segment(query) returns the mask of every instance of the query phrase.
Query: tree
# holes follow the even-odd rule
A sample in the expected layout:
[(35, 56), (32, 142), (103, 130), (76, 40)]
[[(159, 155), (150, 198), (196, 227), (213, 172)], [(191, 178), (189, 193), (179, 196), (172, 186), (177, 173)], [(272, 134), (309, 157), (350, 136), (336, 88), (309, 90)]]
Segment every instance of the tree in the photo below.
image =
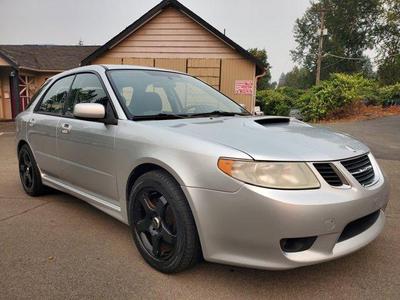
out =
[(305, 89), (309, 88), (313, 85), (314, 81), (314, 73), (309, 72), (306, 68), (302, 67), (300, 68), (296, 66), (292, 69), (292, 70), (285, 74), (282, 74), (279, 81), (279, 87), (290, 87), (298, 89)]
[(260, 78), (257, 83), (257, 89), (260, 90), (271, 88), (270, 79), (271, 81), (270, 66), (268, 62), (268, 57), (267, 53), (265, 49), (251, 48), (247, 50), (249, 52), (263, 63), (265, 67), (267, 72), (266, 75)]
[(379, 81), (383, 84), (387, 85), (394, 84), (400, 82), (400, 55), (396, 56), (394, 56), (386, 59), (382, 61), (378, 68), (377, 74), (378, 76)]
[(380, 26), (377, 30), (378, 40), (378, 57), (377, 61), (379, 66), (378, 69), (378, 77), (382, 84), (393, 84), (400, 81), (400, 0), (383, 0), (381, 10)]
[(286, 74), (282, 72), (279, 78), (278, 83), (278, 87), (280, 87), (285, 86), (286, 82)]
[(311, 2), (311, 8), (310, 6), (302, 17), (297, 19), (294, 28), (294, 35), (297, 46), (291, 53), (293, 60), (301, 65), (311, 73), (315, 72), (318, 49), (318, 38), (317, 31), (320, 25), (320, 21), (319, 10), (322, 8), (326, 9), (325, 18), (325, 27), (328, 31), (328, 36), (324, 37), (323, 54), (324, 54), (321, 72), (321, 79), (327, 79), (330, 73), (338, 72), (347, 73), (351, 73), (362, 72), (364, 65), (368, 62), (364, 59), (345, 59), (348, 58), (362, 58), (365, 50), (373, 47), (376, 35), (377, 17), (380, 11), (380, 0), (320, 0), (316, 2)]

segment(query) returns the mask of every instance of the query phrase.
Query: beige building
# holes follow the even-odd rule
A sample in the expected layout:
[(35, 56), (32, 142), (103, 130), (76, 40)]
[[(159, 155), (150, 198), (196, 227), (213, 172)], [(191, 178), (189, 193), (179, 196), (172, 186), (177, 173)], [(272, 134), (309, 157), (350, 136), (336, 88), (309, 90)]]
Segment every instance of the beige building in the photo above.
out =
[(0, 45), (0, 120), (8, 120), (12, 119), (27, 106), (32, 96), (39, 87), (44, 83), (46, 79), (60, 72), (79, 66), (82, 59), (99, 47), (97, 46), (66, 46), (44, 45)]
[(83, 60), (82, 64), (128, 64), (149, 66), (176, 70), (193, 75), (206, 82), (237, 102), (245, 106), (248, 110), (253, 111), (255, 104), (256, 80), (265, 74), (265, 67), (263, 63), (179, 2), (174, 0), (164, 0), (93, 53)]
[(128, 27), (102, 46), (43, 46), (33, 45), (11, 46), (0, 46), (0, 119), (11, 119), (27, 105), (33, 92), (39, 87), (47, 77), (62, 71), (81, 65), (96, 64), (126, 64), (148, 66), (176, 70), (190, 74), (204, 81), (253, 112), (255, 104), (256, 83), (258, 78), (265, 75), (265, 67), (263, 63), (179, 2), (175, 0), (164, 0)]

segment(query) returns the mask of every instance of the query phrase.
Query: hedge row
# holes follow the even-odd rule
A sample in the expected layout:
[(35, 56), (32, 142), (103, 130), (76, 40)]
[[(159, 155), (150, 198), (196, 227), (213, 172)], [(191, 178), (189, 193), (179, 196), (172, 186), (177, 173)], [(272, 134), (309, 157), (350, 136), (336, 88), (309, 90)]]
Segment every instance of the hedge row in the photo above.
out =
[(388, 86), (380, 87), (376, 81), (364, 78), (361, 74), (354, 75), (342, 74), (332, 74), (329, 80), (323, 81), (318, 85), (306, 90), (301, 90), (285, 87), (272, 90), (262, 90), (257, 92), (257, 103), (265, 114), (270, 115), (289, 115), (290, 109), (295, 108), (300, 109), (303, 116), (306, 121), (315, 121), (341, 114), (352, 109), (352, 106), (362, 102), (368, 105), (388, 105), (400, 102), (400, 83)]

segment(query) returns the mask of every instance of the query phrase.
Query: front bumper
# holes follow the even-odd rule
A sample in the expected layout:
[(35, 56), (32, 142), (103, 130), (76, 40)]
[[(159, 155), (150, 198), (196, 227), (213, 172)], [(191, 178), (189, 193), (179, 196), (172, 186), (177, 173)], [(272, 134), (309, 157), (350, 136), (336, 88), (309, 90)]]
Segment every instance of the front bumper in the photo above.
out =
[[(182, 187), (189, 200), (195, 219), (201, 241), (204, 258), (209, 261), (256, 268), (269, 269), (288, 269), (330, 260), (354, 252), (374, 240), (383, 229), (385, 217), (384, 212), (388, 199), (388, 188), (382, 173), (380, 178), (373, 186), (366, 188), (356, 184), (346, 189), (335, 188), (323, 183), (320, 189), (295, 191), (291, 190), (274, 190), (244, 184), (237, 192), (232, 193), (189, 187)], [(377, 211), (379, 212), (375, 222), (366, 230), (350, 238), (340, 242), (337, 241), (348, 223)], [(297, 252), (284, 252), (281, 247), (280, 240), (288, 238), (308, 237), (317, 236), (316, 240), (308, 250)]]

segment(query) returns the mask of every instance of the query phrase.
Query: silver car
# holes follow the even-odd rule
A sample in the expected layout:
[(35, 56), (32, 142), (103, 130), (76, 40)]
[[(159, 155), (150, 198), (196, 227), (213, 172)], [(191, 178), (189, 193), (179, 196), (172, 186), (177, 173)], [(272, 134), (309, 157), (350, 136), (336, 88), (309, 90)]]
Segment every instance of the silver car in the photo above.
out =
[(208, 261), (264, 269), (288, 269), (335, 259), (359, 249), (374, 240), (383, 229), (388, 195), (387, 183), (375, 159), (366, 146), (346, 135), (311, 126), (292, 118), (263, 116), (255, 118), (239, 105), (198, 79), (178, 72), (133, 66), (105, 65), (93, 65), (67, 71), (53, 77), (40, 89), (28, 109), (17, 117), (17, 146), (20, 176), (23, 187), (30, 196), (42, 195), (49, 187), (66, 192), (87, 202), (130, 226), (135, 243), (143, 258), (154, 268), (165, 273), (177, 272), (192, 266), (202, 257)]

